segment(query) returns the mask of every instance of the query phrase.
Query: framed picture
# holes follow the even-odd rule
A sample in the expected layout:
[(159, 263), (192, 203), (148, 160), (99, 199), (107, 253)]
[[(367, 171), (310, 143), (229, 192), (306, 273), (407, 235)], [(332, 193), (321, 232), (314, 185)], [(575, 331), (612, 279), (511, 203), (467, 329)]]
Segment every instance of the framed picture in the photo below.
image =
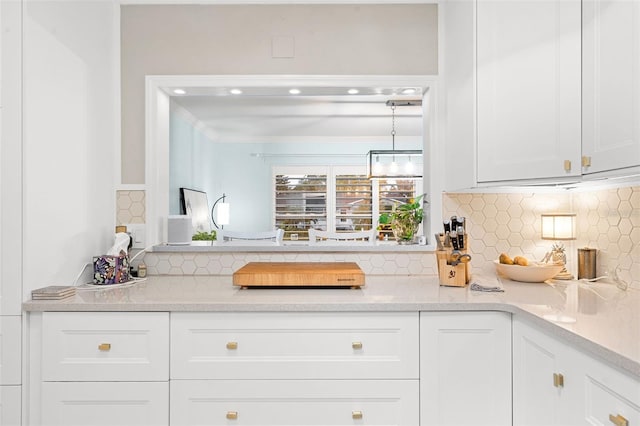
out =
[(180, 188), (180, 198), (181, 214), (183, 214), (191, 216), (193, 225), (193, 234), (200, 232), (211, 232), (211, 227), (208, 200), (206, 192), (187, 188)]

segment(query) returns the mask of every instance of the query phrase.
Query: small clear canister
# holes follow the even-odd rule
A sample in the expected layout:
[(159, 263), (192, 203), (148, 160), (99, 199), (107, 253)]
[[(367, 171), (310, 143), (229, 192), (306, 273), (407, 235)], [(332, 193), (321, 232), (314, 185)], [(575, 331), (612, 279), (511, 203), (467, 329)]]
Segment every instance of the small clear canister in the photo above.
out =
[(591, 279), (596, 278), (596, 256), (597, 250), (593, 248), (579, 248), (578, 251), (578, 279)]

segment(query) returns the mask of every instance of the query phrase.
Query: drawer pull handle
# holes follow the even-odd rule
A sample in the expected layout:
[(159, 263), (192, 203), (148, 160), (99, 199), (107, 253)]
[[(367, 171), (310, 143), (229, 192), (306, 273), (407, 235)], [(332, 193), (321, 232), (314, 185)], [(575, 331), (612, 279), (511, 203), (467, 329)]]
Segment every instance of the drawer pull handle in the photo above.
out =
[(363, 417), (363, 413), (360, 411), (352, 411), (352, 418), (355, 419), (362, 419)]
[(238, 347), (238, 343), (236, 342), (229, 342), (226, 344), (226, 348), (229, 350), (236, 350)]
[(98, 349), (101, 351), (109, 351), (111, 348), (111, 344), (109, 343), (101, 343), (100, 345), (99, 343)]
[(628, 421), (626, 418), (619, 414), (615, 416), (610, 414), (609, 416), (609, 420), (616, 426), (628, 426)]
[(564, 378), (562, 374), (558, 373), (554, 373), (553, 376), (553, 381), (554, 387), (564, 387)]
[(226, 414), (226, 418), (232, 420), (236, 420), (238, 417), (238, 413), (235, 411), (228, 411)]
[(360, 350), (364, 347), (363, 346), (362, 342), (356, 341), (357, 342), (352, 342), (352, 348), (356, 350)]

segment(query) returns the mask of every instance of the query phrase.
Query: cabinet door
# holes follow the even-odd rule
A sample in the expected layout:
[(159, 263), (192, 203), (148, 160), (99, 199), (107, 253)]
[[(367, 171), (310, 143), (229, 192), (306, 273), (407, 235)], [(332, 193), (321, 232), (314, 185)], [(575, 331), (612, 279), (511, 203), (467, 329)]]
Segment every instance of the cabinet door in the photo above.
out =
[(511, 424), (511, 319), (509, 314), (494, 312), (475, 312), (427, 313), (423, 312), (420, 316), (421, 374), (420, 380), (421, 392), (421, 425), (490, 425), (494, 426)]
[(582, 358), (580, 354), (554, 340), (535, 328), (527, 325), (518, 320), (514, 320), (513, 325), (513, 424), (517, 426), (522, 425), (544, 425), (548, 426), (557, 425), (567, 426), (584, 424), (582, 413), (584, 412), (581, 400), (583, 385), (581, 370)]
[(581, 139), (581, 0), (518, 1), (496, 0), (477, 0), (477, 53), (477, 132), (478, 182), (544, 178), (562, 178), (580, 175)]
[(416, 426), (419, 422), (419, 389), (418, 380), (337, 380), (191, 380), (171, 380), (171, 426), (219, 425), (291, 426), (310, 425), (406, 425)]
[(44, 382), (42, 386), (42, 426), (54, 426), (160, 426), (169, 424), (169, 382), (155, 382), (151, 383), (139, 382), (84, 382), (80, 383), (66, 382)]
[(635, 166), (640, 166), (640, 5), (639, 1), (619, 0), (584, 0), (583, 5), (583, 153), (589, 160), (582, 172), (586, 174), (612, 170)]

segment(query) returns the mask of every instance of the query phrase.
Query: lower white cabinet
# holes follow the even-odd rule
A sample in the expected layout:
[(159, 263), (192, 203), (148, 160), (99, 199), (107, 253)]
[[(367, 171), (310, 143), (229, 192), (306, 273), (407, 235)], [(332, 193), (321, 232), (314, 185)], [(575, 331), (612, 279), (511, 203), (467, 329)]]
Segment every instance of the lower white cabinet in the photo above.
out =
[(490, 425), (494, 426), (511, 424), (511, 314), (499, 312), (422, 312), (420, 316), (420, 328), (421, 374), (420, 378), (421, 398), (421, 425), (461, 425)]
[(171, 380), (171, 426), (216, 425), (294, 426), (307, 425), (419, 425), (419, 385), (417, 380), (188, 380)]
[(20, 386), (0, 386), (0, 425), (115, 426), (259, 425), (263, 426), (310, 425), (467, 425), (640, 425), (640, 381), (565, 344), (542, 329), (502, 312), (254, 312), (198, 313), (108, 312), (29, 313), (28, 353), (25, 419), (21, 419)]
[(584, 421), (588, 424), (600, 425), (629, 426), (640, 425), (640, 381), (633, 380), (627, 375), (594, 359), (588, 358), (585, 365), (585, 370), (583, 374), (585, 388), (583, 394), (585, 399), (584, 408)]
[(640, 382), (621, 372), (571, 347), (536, 327), (518, 320), (514, 320), (513, 327), (514, 387), (513, 391), (514, 425), (560, 425), (565, 426), (589, 424), (594, 425), (633, 426), (640, 423)]
[(27, 424), (53, 426), (161, 426), (169, 424), (169, 312), (45, 312), (29, 314), (29, 368)]
[(0, 386), (0, 425), (5, 426), (17, 426), (21, 425), (21, 411), (22, 407), (21, 402), (21, 386)]
[(291, 425), (419, 425), (419, 325), (417, 312), (343, 312), (249, 313), (174, 313), (171, 318), (171, 425), (258, 425), (262, 426)]
[(157, 426), (168, 425), (169, 409), (169, 386), (167, 382), (44, 382), (42, 388), (42, 425), (51, 426), (139, 426)]
[(21, 325), (22, 318), (19, 316), (0, 316), (0, 385), (21, 385), (21, 358), (22, 354)]
[(580, 374), (583, 358), (579, 352), (552, 338), (540, 330), (516, 319), (513, 323), (513, 387), (514, 425), (560, 425), (565, 426), (585, 424), (581, 417), (582, 409), (581, 392), (583, 386)]

